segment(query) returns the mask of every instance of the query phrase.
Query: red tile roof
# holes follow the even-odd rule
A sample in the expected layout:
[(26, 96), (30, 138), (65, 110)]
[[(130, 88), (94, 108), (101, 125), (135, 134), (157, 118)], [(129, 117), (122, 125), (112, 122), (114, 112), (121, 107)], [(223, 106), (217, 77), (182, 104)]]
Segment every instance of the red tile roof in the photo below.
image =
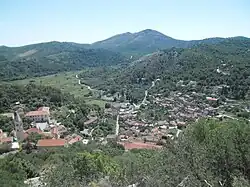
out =
[(67, 143), (72, 144), (78, 142), (82, 140), (82, 137), (80, 136), (76, 136), (76, 137), (72, 139)]
[(218, 99), (217, 98), (207, 97), (206, 98), (207, 100), (212, 101), (217, 101)]
[(38, 141), (37, 146), (40, 147), (60, 147), (65, 145), (66, 144), (66, 140), (62, 139), (42, 139)]
[(40, 116), (49, 115), (47, 111), (31, 111), (27, 113), (26, 112), (25, 116)]
[(124, 146), (125, 150), (138, 149), (158, 149), (163, 147), (161, 146), (160, 146), (153, 144), (145, 143), (137, 142), (131, 143), (125, 142), (127, 143), (119, 143)]
[(50, 113), (50, 108), (48, 107), (40, 107), (36, 110), (39, 111), (46, 111), (49, 115)]
[(27, 130), (26, 129), (26, 133), (30, 134), (31, 133), (36, 133), (41, 134), (43, 132), (39, 129), (35, 128), (31, 128)]

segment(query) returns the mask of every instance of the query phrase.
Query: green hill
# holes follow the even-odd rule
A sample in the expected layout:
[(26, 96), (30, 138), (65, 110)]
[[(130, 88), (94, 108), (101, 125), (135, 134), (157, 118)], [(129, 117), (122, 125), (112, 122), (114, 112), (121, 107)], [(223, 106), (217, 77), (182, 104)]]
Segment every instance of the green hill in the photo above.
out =
[(134, 55), (136, 56), (151, 53), (160, 50), (174, 47), (181, 48), (186, 48), (191, 47), (195, 45), (203, 43), (204, 44), (215, 44), (221, 42), (225, 40), (224, 38), (210, 38), (202, 40), (195, 40), (187, 41), (175, 39), (165, 35), (157, 31), (149, 29), (148, 29), (135, 33), (129, 33), (129, 32), (121, 34), (116, 35), (105, 40), (94, 43), (89, 46), (92, 48), (102, 48), (107, 49), (129, 55)]
[[(149, 54), (155, 52), (151, 55), (146, 56), (133, 63), (144, 62), (131, 68), (133, 69), (126, 76), (125, 80), (133, 74), (133, 71), (137, 71), (142, 66), (149, 61), (156, 63), (160, 59), (165, 60), (166, 55), (169, 56), (167, 51), (161, 51), (166, 49), (170, 49), (174, 47), (176, 51), (183, 51), (182, 48), (187, 53), (195, 49), (199, 50), (199, 48), (208, 45), (216, 45), (221, 46), (223, 42), (232, 41), (248, 41), (248, 38), (240, 37), (236, 37), (228, 39), (220, 38), (210, 38), (202, 40), (195, 40), (189, 41), (177, 40), (167, 36), (157, 31), (148, 29), (137, 33), (128, 33), (117, 35), (102, 41), (91, 44), (80, 44), (69, 42), (51, 42), (35, 44), (18, 47), (12, 47), (0, 46), (0, 67), (2, 71), (0, 73), (0, 80), (12, 80), (21, 79), (38, 76), (48, 75), (66, 71), (77, 70), (88, 67), (102, 67), (118, 65), (127, 65), (129, 62), (137, 59), (144, 54)], [(160, 73), (155, 73), (154, 69), (159, 68), (155, 63), (152, 72), (150, 68), (151, 74), (155, 75)], [(143, 76), (143, 71), (136, 74)], [(166, 68), (164, 67), (160, 67), (160, 72)], [(146, 69), (148, 69), (152, 66), (150, 64)]]
[[(219, 86), (221, 90), (220, 94), (224, 95), (231, 98), (238, 99), (249, 97), (250, 73), (250, 39), (244, 38), (236, 38), (232, 39), (228, 39), (218, 44), (214, 45), (201, 44), (192, 48), (183, 49), (181, 48), (173, 48), (153, 53), (153, 54), (145, 56), (134, 62), (129, 67), (118, 69), (108, 69), (97, 72), (93, 71), (88, 74), (85, 73), (82, 77), (86, 78), (97, 77), (98, 74), (100, 81), (96, 81), (96, 86), (113, 92), (123, 90), (130, 92), (134, 90), (138, 96), (138, 89), (142, 90), (141, 95), (144, 95), (144, 90), (150, 86), (153, 80), (158, 78), (162, 80), (155, 89), (156, 92), (167, 92), (174, 90), (181, 89), (183, 92), (188, 91), (203, 91), (209, 93), (215, 88)], [(178, 87), (177, 84), (181, 80), (183, 85), (188, 85), (192, 81), (196, 83), (196, 88), (182, 87)]]
[(72, 43), (62, 42), (50, 42), (46, 43), (42, 43), (19, 47), (12, 47), (0, 46), (0, 70), (1, 68), (0, 76), (0, 80), (21, 79), (29, 77), (46, 75), (53, 74), (64, 71), (78, 70), (87, 67), (94, 67), (101, 66), (114, 65), (126, 62), (127, 60), (125, 57), (115, 52), (113, 52), (103, 49), (86, 49), (85, 47), (86, 45)]

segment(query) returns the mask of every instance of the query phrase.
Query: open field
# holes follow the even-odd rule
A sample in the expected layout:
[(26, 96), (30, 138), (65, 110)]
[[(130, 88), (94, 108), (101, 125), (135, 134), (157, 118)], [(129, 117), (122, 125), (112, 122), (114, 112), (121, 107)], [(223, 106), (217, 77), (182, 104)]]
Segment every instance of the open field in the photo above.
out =
[[(12, 83), (17, 84), (26, 84), (33, 83), (39, 85), (44, 85), (54, 87), (66, 92), (73, 94), (76, 97), (85, 97), (83, 96), (89, 93), (88, 87), (84, 85), (80, 85), (76, 76), (76, 75), (81, 72), (63, 72), (65, 73), (61, 73), (53, 75), (32, 78), (21, 80), (12, 81)], [(86, 102), (87, 103), (92, 104), (96, 104), (102, 107), (104, 107), (105, 103), (105, 101), (96, 99), (89, 98), (85, 98)]]

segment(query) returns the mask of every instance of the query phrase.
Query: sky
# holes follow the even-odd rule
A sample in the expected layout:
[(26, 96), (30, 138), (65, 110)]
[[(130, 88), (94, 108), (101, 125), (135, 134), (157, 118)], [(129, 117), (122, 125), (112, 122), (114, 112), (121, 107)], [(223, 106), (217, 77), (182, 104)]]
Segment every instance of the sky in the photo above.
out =
[(126, 32), (137, 32), (146, 29), (151, 29), (159, 31), (166, 35), (177, 39), (188, 40), (202, 39), (212, 37), (222, 37), (243, 36), (250, 37), (250, 0), (0, 0), (0, 45), (15, 46), (25, 45), (35, 43), (53, 41), (64, 41), (82, 43), (91, 43), (105, 39), (114, 35)]

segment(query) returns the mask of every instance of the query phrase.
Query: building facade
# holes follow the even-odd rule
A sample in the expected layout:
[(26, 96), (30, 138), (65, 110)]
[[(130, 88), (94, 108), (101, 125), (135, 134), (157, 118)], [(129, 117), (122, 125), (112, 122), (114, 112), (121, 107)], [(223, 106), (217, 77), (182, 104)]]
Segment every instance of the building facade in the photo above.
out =
[(25, 114), (25, 117), (33, 121), (38, 122), (45, 122), (49, 121), (49, 113), (46, 111), (40, 110), (36, 110), (38, 111), (31, 111)]

